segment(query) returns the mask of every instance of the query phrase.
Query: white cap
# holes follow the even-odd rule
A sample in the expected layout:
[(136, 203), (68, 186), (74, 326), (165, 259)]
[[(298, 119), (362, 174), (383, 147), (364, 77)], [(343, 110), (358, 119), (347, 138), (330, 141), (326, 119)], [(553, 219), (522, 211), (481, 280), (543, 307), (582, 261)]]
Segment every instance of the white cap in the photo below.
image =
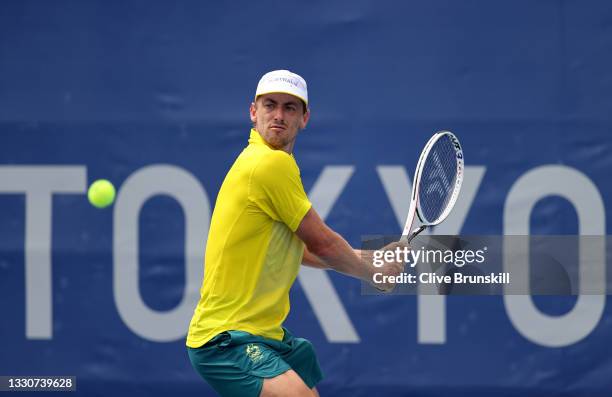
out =
[(308, 104), (307, 82), (300, 76), (287, 70), (274, 70), (263, 75), (259, 82), (256, 90), (255, 99), (261, 95), (271, 93), (284, 93), (292, 95), (300, 99), (305, 103)]

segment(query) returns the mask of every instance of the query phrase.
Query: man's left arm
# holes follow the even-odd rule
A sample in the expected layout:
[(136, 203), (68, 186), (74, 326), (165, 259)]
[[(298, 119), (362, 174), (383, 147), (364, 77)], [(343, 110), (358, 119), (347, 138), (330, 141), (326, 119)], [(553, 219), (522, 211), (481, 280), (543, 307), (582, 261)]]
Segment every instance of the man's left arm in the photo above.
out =
[[(304, 253), (302, 261), (302, 264), (306, 266), (321, 269), (326, 269), (324, 270), (331, 269), (325, 263), (324, 261), (317, 256), (311, 252), (310, 252), (306, 246), (304, 249)], [(353, 250), (357, 256), (361, 257), (364, 253), (362, 250), (354, 249)]]

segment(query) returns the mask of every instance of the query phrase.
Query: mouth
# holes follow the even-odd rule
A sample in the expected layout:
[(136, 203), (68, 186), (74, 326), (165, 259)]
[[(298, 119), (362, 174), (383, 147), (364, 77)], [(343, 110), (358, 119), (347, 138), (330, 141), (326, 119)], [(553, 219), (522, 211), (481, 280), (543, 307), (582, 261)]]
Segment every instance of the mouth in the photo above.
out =
[(274, 125), (270, 127), (271, 129), (278, 130), (285, 130), (285, 127), (284, 126)]

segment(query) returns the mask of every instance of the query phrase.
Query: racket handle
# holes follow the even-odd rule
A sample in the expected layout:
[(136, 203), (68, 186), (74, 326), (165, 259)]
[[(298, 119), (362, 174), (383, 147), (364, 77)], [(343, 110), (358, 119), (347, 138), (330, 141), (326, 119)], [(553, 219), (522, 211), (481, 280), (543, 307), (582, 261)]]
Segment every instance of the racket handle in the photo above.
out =
[(422, 232), (422, 231), (426, 229), (427, 226), (426, 225), (422, 225), (418, 228), (414, 229), (410, 235), (403, 235), (401, 239), (409, 243), (413, 240), (412, 239)]

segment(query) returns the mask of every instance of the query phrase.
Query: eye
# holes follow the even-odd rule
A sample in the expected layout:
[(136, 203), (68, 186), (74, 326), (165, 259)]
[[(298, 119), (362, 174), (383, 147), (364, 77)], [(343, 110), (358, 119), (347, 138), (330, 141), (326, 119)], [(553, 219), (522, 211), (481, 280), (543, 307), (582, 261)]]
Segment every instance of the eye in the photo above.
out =
[(296, 111), (296, 107), (293, 105), (288, 105), (287, 108), (287, 110), (291, 112), (295, 112)]
[(264, 107), (269, 110), (273, 109), (273, 106), (275, 106), (271, 103), (266, 103), (265, 102)]

